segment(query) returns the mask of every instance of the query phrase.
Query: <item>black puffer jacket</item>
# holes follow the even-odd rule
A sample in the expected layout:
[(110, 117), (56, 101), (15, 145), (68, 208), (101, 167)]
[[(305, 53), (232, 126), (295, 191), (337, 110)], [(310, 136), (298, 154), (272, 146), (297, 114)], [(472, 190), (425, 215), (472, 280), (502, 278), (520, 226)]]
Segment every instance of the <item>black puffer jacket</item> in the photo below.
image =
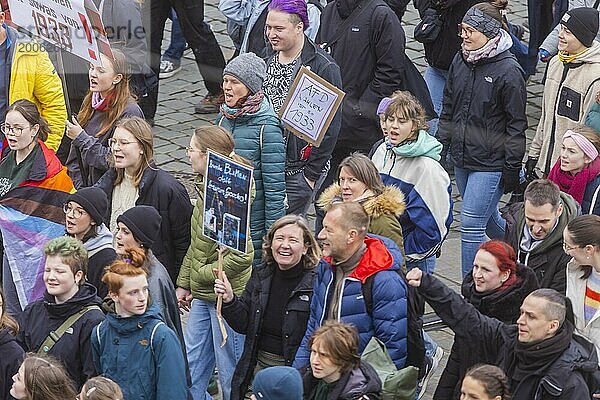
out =
[[(183, 259), (191, 242), (191, 219), (193, 208), (188, 194), (184, 186), (171, 175), (158, 167), (153, 165), (145, 169), (138, 189), (139, 195), (135, 205), (146, 205), (154, 207), (162, 217), (160, 235), (151, 248), (153, 253), (166, 268), (172, 281), (176, 281)], [(112, 208), (112, 194), (116, 177), (116, 170), (111, 167), (95, 185), (104, 190), (107, 195), (109, 205), (104, 222), (109, 227)]]
[[(382, 384), (378, 375), (371, 365), (364, 361), (361, 361), (359, 367), (342, 375), (333, 388), (330, 389), (327, 400), (377, 400), (382, 398)], [(310, 400), (314, 398), (314, 392), (320, 379), (315, 379), (311, 371), (308, 367), (303, 375), (304, 395), (304, 399)]]
[[(517, 270), (518, 282), (503, 290), (483, 293), (476, 292), (472, 274), (468, 274), (465, 278), (462, 285), (462, 293), (465, 299), (475, 306), (479, 312), (487, 316), (495, 318), (507, 324), (515, 323), (519, 315), (519, 309), (525, 297), (533, 291), (539, 288), (539, 284), (535, 274), (530, 268), (517, 264)], [(461, 383), (468, 369), (478, 363), (492, 363), (496, 360), (485, 360), (477, 353), (469, 351), (469, 344), (457, 337), (456, 337), (447, 363), (440, 379), (434, 395), (434, 400), (442, 400), (459, 399)]]
[(475, 171), (501, 171), (505, 168), (511, 170), (520, 169), (525, 150), (525, 131), (527, 127), (527, 119), (525, 111), (527, 93), (519, 64), (508, 49), (491, 58), (483, 59), (473, 64), (466, 62), (461, 52), (456, 55), (450, 68), (448, 79), (445, 86), (443, 108), (440, 118), (437, 138), (443, 144), (445, 152), (449, 151), (455, 166)]
[[(20, 329), (17, 340), (26, 352), (37, 352), (49, 333), (59, 328), (63, 322), (86, 306), (96, 305), (100, 307), (102, 301), (96, 295), (96, 290), (90, 283), (85, 283), (72, 298), (61, 304), (56, 304), (53, 296), (45, 292), (42, 299), (28, 305), (18, 318)], [(69, 329), (52, 348), (48, 353), (59, 359), (63, 364), (79, 389), (86, 380), (96, 375), (96, 371), (94, 367), (90, 342), (90, 336), (94, 327), (104, 320), (104, 313), (99, 310), (90, 310), (79, 319), (72, 327), (72, 333)]]
[(23, 350), (16, 341), (14, 336), (5, 328), (0, 330), (0, 400), (7, 400), (12, 398), (9, 394), (13, 382), (12, 379), (13, 375), (16, 374), (24, 357), (24, 352)]
[[(382, 137), (376, 110), (381, 99), (404, 87), (403, 81), (405, 64), (405, 35), (397, 17), (387, 4), (382, 0), (371, 0), (361, 15), (357, 17), (338, 41), (331, 46), (331, 55), (342, 71), (342, 85), (346, 94), (342, 106), (342, 125), (338, 141), (338, 146), (364, 150), (366, 154), (375, 142)], [(354, 8), (367, 0), (336, 0), (326, 6), (321, 17), (322, 21), (317, 43), (329, 43)]]
[[(232, 329), (246, 336), (243, 354), (236, 367), (231, 384), (231, 400), (242, 400), (252, 380), (257, 359), (259, 339), (261, 332), (264, 312), (268, 302), (274, 267), (262, 264), (253, 270), (252, 274), (241, 296), (228, 303), (223, 303), (222, 314)], [(312, 298), (314, 270), (307, 270), (300, 282), (287, 299), (282, 329), (284, 358), (286, 359), (286, 364), (291, 366), (298, 348), (304, 336), (310, 312), (310, 303)]]

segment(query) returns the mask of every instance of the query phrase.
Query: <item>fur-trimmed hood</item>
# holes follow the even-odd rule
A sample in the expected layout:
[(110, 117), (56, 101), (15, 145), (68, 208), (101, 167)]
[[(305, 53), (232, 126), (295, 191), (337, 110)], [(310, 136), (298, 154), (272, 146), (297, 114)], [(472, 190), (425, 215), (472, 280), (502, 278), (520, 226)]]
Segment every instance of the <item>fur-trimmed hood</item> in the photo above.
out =
[[(376, 218), (382, 215), (389, 214), (398, 217), (404, 213), (406, 206), (403, 193), (400, 189), (394, 186), (386, 186), (383, 192), (379, 195), (372, 196), (363, 198), (358, 200), (363, 206), (368, 215), (372, 218)], [(326, 212), (333, 203), (342, 202), (342, 190), (338, 183), (334, 183), (323, 191), (317, 202), (317, 206)]]

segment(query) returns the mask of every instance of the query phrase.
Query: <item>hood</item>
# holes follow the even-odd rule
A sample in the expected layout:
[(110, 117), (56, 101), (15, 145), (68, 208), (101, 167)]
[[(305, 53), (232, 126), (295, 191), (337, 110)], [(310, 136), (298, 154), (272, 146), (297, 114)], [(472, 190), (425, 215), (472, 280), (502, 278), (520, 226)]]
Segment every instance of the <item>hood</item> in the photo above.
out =
[[(280, 127), (281, 125), (279, 118), (276, 115), (270, 102), (266, 96), (265, 96), (258, 111), (255, 113), (248, 113), (231, 120), (233, 124), (250, 125), (274, 125)], [(229, 113), (234, 113), (236, 109), (230, 107), (225, 104), (223, 104), (224, 109)], [(219, 119), (225, 118), (222, 114)]]
[(436, 161), (440, 161), (441, 157), (440, 156), (443, 146), (435, 137), (423, 130), (420, 130), (416, 141), (405, 144), (401, 144), (397, 146), (391, 146), (386, 141), (386, 147), (396, 155), (400, 157), (411, 158), (422, 156), (428, 157), (433, 159)]
[(342, 399), (348, 399), (371, 398), (365, 395), (381, 393), (382, 387), (381, 381), (373, 367), (369, 364), (365, 362), (361, 362), (359, 367), (349, 372), (349, 375), (339, 398)]
[(600, 63), (600, 43), (596, 40), (594, 40), (592, 46), (589, 50), (576, 59), (577, 60), (572, 61), (572, 64), (585, 63), (595, 64)]
[(160, 310), (157, 305), (153, 305), (148, 308), (144, 314), (124, 318), (114, 313), (110, 313), (105, 317), (109, 325), (121, 335), (129, 335), (141, 330), (148, 324), (155, 324), (157, 320), (164, 321), (160, 315)]
[(51, 317), (62, 318), (68, 317), (79, 311), (85, 306), (96, 305), (100, 306), (102, 301), (97, 295), (97, 291), (95, 287), (89, 283), (86, 282), (81, 286), (79, 290), (72, 298), (61, 304), (56, 304), (54, 297), (46, 291), (43, 297), (44, 305), (48, 313)]
[(7, 344), (13, 341), (16, 341), (15, 337), (10, 333), (8, 329), (4, 328), (0, 330), (0, 346), (6, 345)]
[[(382, 215), (390, 214), (397, 217), (403, 214), (406, 208), (403, 193), (398, 187), (392, 186), (386, 186), (383, 192), (379, 195), (370, 197), (361, 202), (367, 213), (370, 217), (376, 218)], [(329, 209), (332, 204), (343, 201), (341, 197), (342, 190), (339, 184), (335, 183), (323, 191), (317, 203), (318, 207), (325, 211)]]
[(104, 248), (112, 248), (113, 244), (113, 235), (104, 223), (99, 226), (98, 233), (96, 237), (91, 238), (84, 243), (84, 246), (88, 252), (96, 252)]
[(349, 276), (359, 280), (364, 284), (367, 278), (383, 270), (400, 270), (402, 262), (402, 253), (395, 243), (389, 239), (380, 236), (370, 235), (365, 238), (365, 242), (367, 248), (363, 256), (355, 269)]

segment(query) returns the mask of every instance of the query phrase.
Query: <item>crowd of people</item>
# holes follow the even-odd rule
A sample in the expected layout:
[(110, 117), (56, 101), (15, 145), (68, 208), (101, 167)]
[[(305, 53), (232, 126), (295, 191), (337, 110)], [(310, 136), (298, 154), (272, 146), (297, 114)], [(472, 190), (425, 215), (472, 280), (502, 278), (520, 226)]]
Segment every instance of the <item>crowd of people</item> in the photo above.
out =
[[(98, 4), (113, 51), (88, 67), (73, 55), (21, 47), (36, 40), (6, 21), (6, 7), (0, 14), (0, 261), (0, 399), (159, 400), (210, 400), (217, 390), (222, 400), (345, 400), (398, 398), (421, 399), (445, 352), (422, 327), (425, 301), (454, 333), (454, 342), (432, 399), (528, 400), (600, 398), (600, 42), (599, 3), (554, 0), (555, 28), (540, 21), (541, 15), (530, 15), (529, 48), (521, 41), (523, 28), (510, 22), (507, 0), (414, 0), (421, 20), (414, 37), (423, 43), (427, 69), (422, 76), (405, 52), (404, 14), (407, 0), (222, 0), (219, 4), (236, 52), (227, 63), (204, 14), (203, 0), (105, 1)], [(191, 131), (186, 156), (196, 177), (190, 190), (156, 163), (153, 131), (160, 79), (177, 73), (187, 42), (208, 90), (193, 112), (214, 114), (214, 122)], [(252, 169), (245, 253), (218, 244), (204, 234), (208, 150)], [(279, 118), (302, 66), (346, 93), (340, 108), (329, 120), (318, 145), (290, 129)], [(452, 181), (460, 194), (460, 294), (448, 287), (434, 274), (453, 220)], [(546, 68), (541, 117), (530, 146), (526, 149), (526, 81), (536, 68)], [(174, 23), (172, 48), (160, 55), (165, 20), (170, 16)], [(317, 213), (313, 224), (306, 219), (312, 205)], [(510, 202), (500, 210), (501, 197), (510, 194)]]

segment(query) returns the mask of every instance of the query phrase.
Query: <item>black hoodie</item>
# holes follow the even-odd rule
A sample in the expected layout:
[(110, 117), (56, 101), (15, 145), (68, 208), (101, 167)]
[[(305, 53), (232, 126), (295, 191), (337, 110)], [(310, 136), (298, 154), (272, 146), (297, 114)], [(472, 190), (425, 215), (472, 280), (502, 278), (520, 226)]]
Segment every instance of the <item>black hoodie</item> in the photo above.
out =
[[(72, 315), (80, 311), (83, 307), (93, 305), (101, 306), (101, 299), (97, 297), (95, 287), (86, 282), (72, 298), (61, 304), (56, 304), (53, 296), (45, 291), (44, 298), (28, 305), (18, 318), (21, 330), (16, 339), (25, 351), (36, 352), (51, 331), (58, 329), (62, 323)], [(79, 389), (87, 379), (96, 375), (92, 357), (92, 352), (90, 344), (90, 337), (92, 329), (98, 324), (104, 320), (104, 313), (99, 310), (91, 310), (82, 316), (60, 339), (48, 353), (61, 360), (69, 374)]]
[(14, 336), (11, 335), (7, 329), (0, 329), (0, 400), (12, 399), (9, 394), (9, 392), (12, 386), (12, 376), (16, 374), (24, 357), (24, 350), (16, 343)]

